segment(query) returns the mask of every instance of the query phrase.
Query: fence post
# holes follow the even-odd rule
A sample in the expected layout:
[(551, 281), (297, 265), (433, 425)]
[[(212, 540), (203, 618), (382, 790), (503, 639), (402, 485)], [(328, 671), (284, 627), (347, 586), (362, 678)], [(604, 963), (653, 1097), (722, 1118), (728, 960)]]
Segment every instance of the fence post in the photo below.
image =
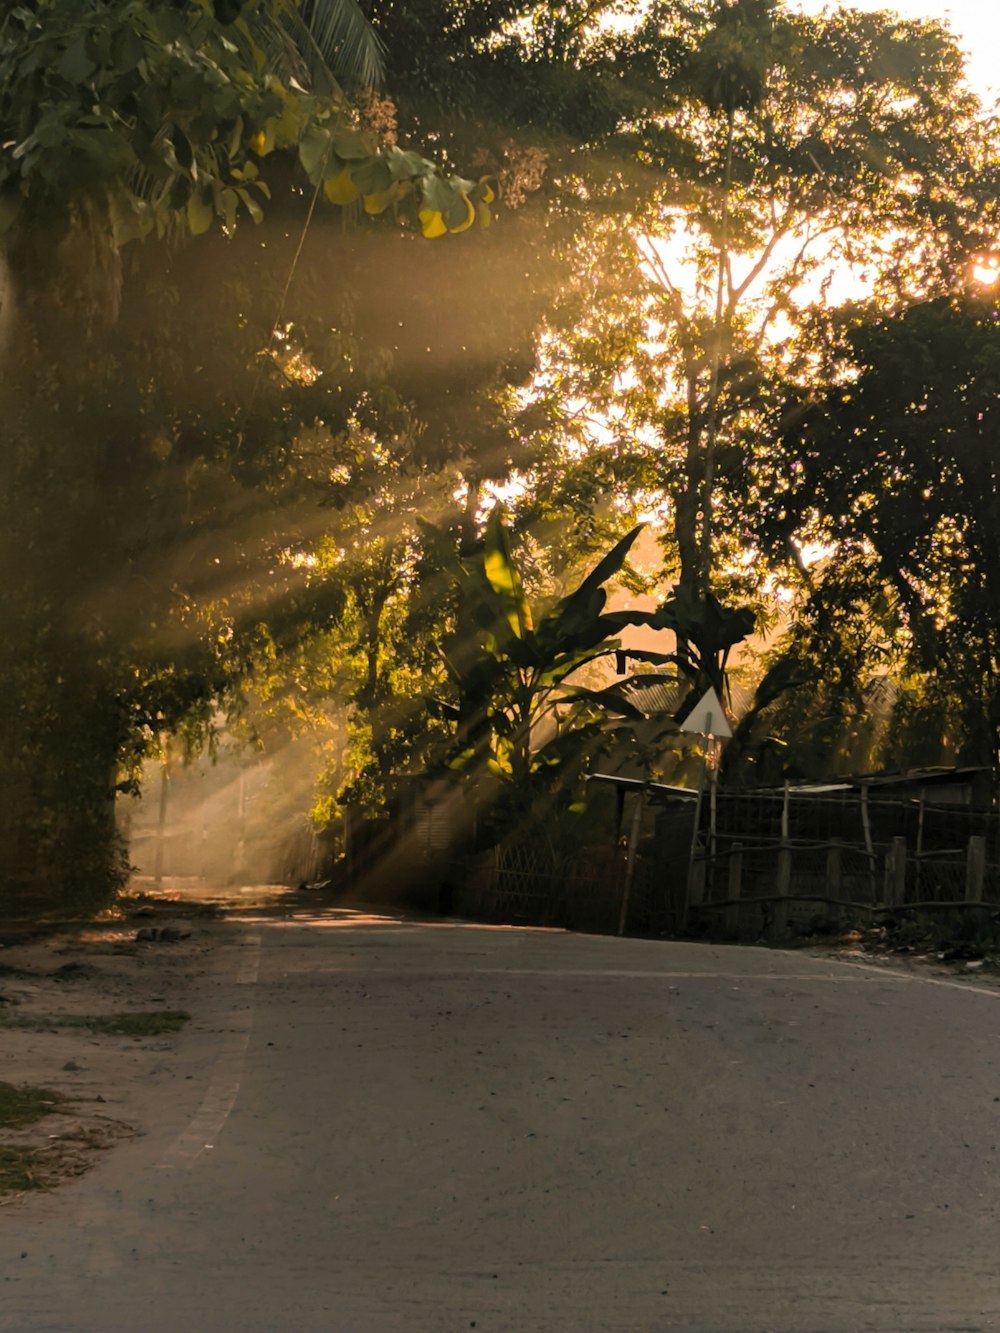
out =
[[(743, 859), (741, 843), (735, 843), (732, 848), (729, 859), (728, 876), (728, 892), (727, 896), (731, 899), (739, 899), (742, 895), (742, 865)], [(735, 935), (739, 933), (740, 907), (738, 901), (725, 909), (725, 927), (728, 934)]]
[(699, 858), (692, 864), (689, 881), (688, 901), (690, 905), (697, 906), (704, 902), (706, 882), (706, 859)]
[[(781, 842), (778, 855), (777, 878), (776, 892), (784, 898), (789, 894), (791, 885), (792, 855), (789, 839), (789, 783), (785, 781), (781, 820)], [(774, 935), (779, 938), (788, 933), (788, 905), (784, 902), (780, 902), (775, 905), (773, 928)]]
[(885, 894), (886, 906), (893, 907), (902, 906), (905, 900), (906, 872), (906, 841), (904, 837), (897, 836), (892, 838), (889, 854), (886, 861), (885, 882)]
[(921, 898), (922, 882), (923, 876), (922, 869), (922, 863), (924, 844), (924, 833), (926, 802), (926, 788), (921, 788), (918, 816), (917, 838), (915, 859), (914, 892), (915, 900), (919, 902)]
[(643, 786), (637, 794), (635, 806), (628, 842), (626, 871), (624, 879), (618, 931), (619, 937), (625, 934), (631, 890), (634, 878), (637, 853), (646, 798), (646, 790)]
[(868, 865), (868, 877), (871, 903), (875, 904), (876, 896), (876, 874), (874, 850), (871, 827), (869, 803), (869, 783), (863, 782), (861, 789), (861, 815)]
[(986, 838), (980, 835), (974, 835), (969, 838), (967, 866), (965, 901), (972, 903), (982, 903), (986, 864)]
[(704, 899), (705, 875), (705, 861), (698, 858), (700, 827), (705, 790), (707, 766), (703, 758), (699, 779), (694, 811), (692, 835), (690, 844), (684, 903), (680, 916), (680, 926), (682, 930), (686, 928), (688, 919), (688, 910), (690, 906), (700, 904)]
[(842, 847), (838, 844), (828, 846), (826, 861), (826, 886), (828, 896), (832, 899), (840, 899), (842, 880)]

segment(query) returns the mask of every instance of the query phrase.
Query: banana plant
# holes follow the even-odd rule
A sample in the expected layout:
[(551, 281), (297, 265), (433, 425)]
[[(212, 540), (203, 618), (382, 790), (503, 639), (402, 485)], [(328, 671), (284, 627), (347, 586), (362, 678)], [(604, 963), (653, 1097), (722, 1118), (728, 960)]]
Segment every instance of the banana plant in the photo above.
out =
[[(614, 726), (644, 717), (624, 693), (623, 681), (599, 690), (573, 680), (586, 667), (621, 650), (620, 632), (633, 625), (661, 626), (658, 612), (608, 611), (606, 583), (621, 569), (643, 526), (639, 525), (616, 543), (572, 592), (538, 615), (531, 612), (501, 508), (490, 515), (480, 544), (472, 554), (458, 555), (448, 534), (425, 523), (424, 534), (456, 593), (455, 629), (440, 649), (452, 692), (452, 699), (432, 701), (434, 712), (455, 722), (455, 738), (446, 760), (454, 773), (491, 776), (498, 781), (526, 791), (541, 782), (544, 787), (581, 769), (587, 757)], [(646, 654), (663, 662), (678, 660), (673, 655)]]

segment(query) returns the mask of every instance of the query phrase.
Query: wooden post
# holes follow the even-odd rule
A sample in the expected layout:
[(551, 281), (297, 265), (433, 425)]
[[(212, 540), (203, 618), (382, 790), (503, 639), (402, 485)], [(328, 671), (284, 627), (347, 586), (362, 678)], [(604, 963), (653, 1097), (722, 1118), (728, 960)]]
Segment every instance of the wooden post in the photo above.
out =
[(971, 903), (981, 903), (983, 899), (983, 894), (986, 864), (986, 838), (980, 835), (975, 835), (969, 838), (967, 867), (965, 901)]
[(826, 887), (828, 896), (832, 899), (840, 899), (842, 884), (842, 847), (838, 842), (828, 847), (826, 859)]
[(688, 873), (685, 889), (685, 898), (681, 914), (681, 927), (686, 926), (689, 906), (703, 901), (704, 891), (704, 862), (697, 857), (707, 766), (703, 756), (695, 805), (693, 827), (689, 855)]
[[(728, 874), (728, 889), (727, 896), (731, 899), (739, 899), (742, 895), (742, 865), (743, 861), (742, 844), (737, 842), (733, 846), (729, 857)], [(738, 902), (728, 906), (725, 910), (725, 928), (727, 933), (734, 936), (739, 933), (740, 917), (740, 907)]]
[(895, 836), (892, 841), (886, 864), (885, 885), (885, 905), (891, 907), (901, 907), (905, 900), (906, 870), (906, 841), (904, 837)]
[(625, 930), (632, 885), (634, 877), (638, 844), (641, 833), (642, 816), (644, 811), (646, 792), (644, 787), (638, 791), (628, 842), (626, 871), (624, 880), (618, 932), (619, 936), (623, 935)]
[(695, 861), (692, 868), (689, 886), (688, 901), (689, 905), (698, 905), (704, 902), (706, 882), (706, 861), (702, 858)]
[[(789, 894), (791, 885), (792, 855), (789, 839), (789, 784), (786, 780), (784, 790), (781, 820), (781, 841), (778, 856), (776, 893), (784, 897)], [(788, 903), (777, 903), (775, 906), (773, 930), (776, 937), (782, 937), (788, 933)]]
[(914, 889), (915, 901), (921, 901), (922, 873), (922, 863), (924, 835), (926, 796), (926, 788), (921, 788), (918, 812), (918, 822), (915, 858), (915, 880)]
[(870, 900), (874, 904), (876, 898), (875, 861), (869, 807), (869, 785), (863, 782), (861, 792), (861, 815), (868, 866)]

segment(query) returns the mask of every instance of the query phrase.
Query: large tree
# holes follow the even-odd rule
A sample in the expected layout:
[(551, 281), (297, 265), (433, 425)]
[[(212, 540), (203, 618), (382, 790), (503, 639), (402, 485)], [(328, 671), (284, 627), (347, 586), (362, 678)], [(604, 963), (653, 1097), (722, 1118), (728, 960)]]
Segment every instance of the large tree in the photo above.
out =
[(825, 350), (825, 313), (861, 286), (891, 304), (949, 289), (967, 256), (995, 232), (998, 194), (995, 133), (963, 79), (961, 54), (950, 35), (936, 24), (845, 10), (807, 19), (766, 0), (656, 7), (634, 38), (641, 45), (660, 35), (669, 64), (660, 97), (627, 125), (638, 174), (608, 182), (608, 217), (578, 254), (578, 273), (551, 338), (533, 409), (545, 457), (529, 509), (555, 517), (608, 510), (611, 500), (662, 516), (667, 575), (675, 580), (693, 650), (712, 618), (699, 609), (710, 590), (733, 601), (762, 595), (769, 579), (793, 563), (802, 525), (786, 522), (783, 543), (769, 542), (762, 561), (757, 516), (769, 515), (772, 538), (783, 522), (783, 493), (790, 483), (774, 445), (789, 386), (807, 384), (832, 371)]
[[(530, 143), (497, 150), (497, 123), (481, 134), (495, 156), (468, 157), (470, 178), (448, 174), (448, 152), (428, 122), (461, 102), (462, 78), (424, 90), (424, 118), (405, 14), (390, 6), (372, 11), (390, 71), (404, 87), (406, 146), (397, 141), (393, 103), (354, 83), (371, 78), (378, 39), (334, 20), (349, 4), (254, 0), (242, 5), (50, 0), (6, 11), (0, 31), (0, 222), (5, 266), (4, 485), (5, 753), (6, 880), (19, 894), (45, 883), (55, 895), (111, 883), (110, 794), (137, 755), (163, 731), (209, 721), (226, 693), (269, 651), (293, 651), (303, 634), (360, 626), (364, 671), (352, 694), (380, 772), (387, 766), (385, 612), (413, 552), (399, 515), (377, 497), (387, 470), (414, 496), (429, 478), (466, 462), (466, 509), (473, 540), (479, 481), (506, 473), (515, 440), (497, 416), (497, 400), (528, 366), (541, 291), (514, 245), (501, 243), (470, 261), (453, 248), (439, 265), (425, 241), (488, 224), (496, 186), (512, 208), (539, 186), (545, 156)], [(490, 41), (513, 11), (502, 6), (464, 21), (473, 65), (490, 67)], [(328, 560), (352, 527), (345, 509), (384, 527), (380, 536), (358, 536), (359, 559)], [(371, 228), (370, 249), (343, 227), (344, 209)], [(352, 31), (364, 60), (340, 61)], [(427, 29), (420, 48), (427, 59), (443, 38)], [(590, 72), (577, 63), (570, 79), (582, 88)]]
[(898, 758), (937, 761), (943, 753), (958, 754), (970, 763), (996, 763), (1000, 717), (1000, 597), (993, 574), (1000, 556), (1000, 466), (997, 453), (1000, 336), (994, 295), (970, 285), (953, 296), (941, 296), (891, 312), (865, 305), (843, 315), (835, 344), (841, 361), (838, 383), (790, 404), (777, 455), (793, 482), (786, 497), (787, 522), (812, 523), (827, 544), (827, 558), (809, 578), (807, 608), (840, 605), (844, 631), (856, 635), (864, 623), (894, 649), (892, 666), (900, 680), (900, 719), (923, 718), (922, 728), (904, 727), (907, 739), (894, 747)]
[[(243, 5), (49, 1), (5, 9), (0, 29), (0, 209), (3, 333), (0, 361), (3, 431), (3, 855), (9, 906), (40, 892), (53, 898), (106, 890), (118, 873), (110, 827), (112, 791), (146, 743), (189, 718), (207, 720), (252, 653), (240, 636), (267, 607), (290, 607), (324, 598), (282, 554), (308, 528), (330, 488), (297, 443), (311, 425), (325, 442), (327, 482), (344, 441), (372, 409), (349, 349), (330, 330), (299, 359), (284, 320), (282, 292), (294, 267), (294, 246), (267, 276), (259, 244), (247, 269), (236, 238), (268, 208), (282, 228), (307, 229), (316, 201), (389, 216), (427, 237), (467, 230), (476, 213), (487, 222), (488, 185), (450, 175), (429, 159), (390, 142), (368, 110), (369, 93), (349, 98), (342, 83), (370, 73), (377, 41), (364, 24), (330, 23), (346, 5), (253, 0)], [(345, 64), (351, 32), (363, 42)]]

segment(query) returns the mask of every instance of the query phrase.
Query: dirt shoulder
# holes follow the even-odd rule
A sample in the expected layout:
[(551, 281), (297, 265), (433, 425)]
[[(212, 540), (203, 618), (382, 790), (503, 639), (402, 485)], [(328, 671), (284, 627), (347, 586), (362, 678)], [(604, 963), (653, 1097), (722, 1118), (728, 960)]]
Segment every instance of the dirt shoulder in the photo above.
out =
[[(0, 1096), (0, 1206), (28, 1190), (51, 1187), (86, 1170), (103, 1151), (122, 1139), (144, 1133), (167, 1108), (164, 1100), (177, 1095), (175, 1060), (180, 1034), (191, 1016), (195, 984), (210, 966), (217, 939), (209, 924), (189, 919), (167, 920), (159, 913), (156, 918), (130, 918), (113, 924), (59, 932), (48, 937), (0, 948), (0, 1039), (8, 1114)], [(26, 1090), (41, 1090), (28, 1117), (16, 1112)]]

